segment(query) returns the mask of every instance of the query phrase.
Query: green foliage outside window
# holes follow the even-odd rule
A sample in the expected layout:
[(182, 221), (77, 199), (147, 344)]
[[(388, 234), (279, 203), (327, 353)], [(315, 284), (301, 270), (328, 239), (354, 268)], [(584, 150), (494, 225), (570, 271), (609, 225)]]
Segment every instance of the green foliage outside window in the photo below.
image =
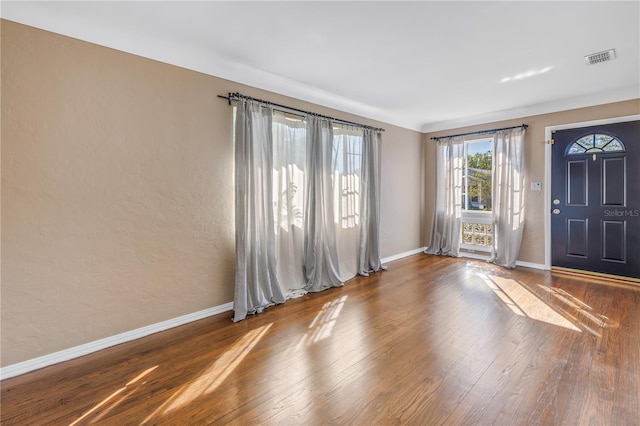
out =
[(472, 210), (492, 211), (492, 161), (493, 157), (491, 152), (477, 153), (467, 157), (467, 172), (468, 208)]

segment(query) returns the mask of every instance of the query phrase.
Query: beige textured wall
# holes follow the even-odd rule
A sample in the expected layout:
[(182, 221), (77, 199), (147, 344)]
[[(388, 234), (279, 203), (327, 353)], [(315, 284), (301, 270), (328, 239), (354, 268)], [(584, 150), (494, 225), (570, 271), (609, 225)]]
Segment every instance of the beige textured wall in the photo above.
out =
[(421, 166), (420, 157), (422, 146), (420, 134), (406, 129), (395, 128), (393, 133), (385, 132), (382, 154), (381, 211), (380, 240), (381, 244), (381, 257), (386, 257), (402, 253), (419, 248), (423, 246), (420, 233), (421, 219), (421, 209), (420, 211), (422, 181), (420, 170)]
[(1, 263), (1, 366), (5, 366), (232, 301), (234, 269), (233, 189), (233, 149), (231, 139), (231, 108), (216, 95), (237, 91), (343, 118), (387, 128), (383, 137), (382, 256), (388, 256), (420, 247), (420, 164), (421, 134), (308, 104), (221, 79), (2, 20), (1, 37), (2, 66), (1, 131), (2, 190)]
[[(423, 161), (426, 165), (426, 177), (427, 185), (425, 192), (429, 200), (433, 200), (435, 196), (435, 142), (430, 139), (431, 137), (518, 125), (523, 123), (529, 125), (525, 138), (525, 159), (526, 169), (525, 186), (526, 190), (525, 219), (525, 226), (519, 260), (539, 264), (544, 264), (544, 215), (544, 191), (530, 191), (530, 182), (541, 181), (543, 189), (545, 182), (545, 127), (608, 118), (640, 114), (640, 99), (608, 104), (553, 113), (532, 116), (511, 120), (424, 134), (423, 139), (425, 144)], [(427, 204), (424, 209), (425, 220), (427, 224), (423, 240), (426, 246), (429, 240), (431, 222), (433, 214), (433, 204)]]

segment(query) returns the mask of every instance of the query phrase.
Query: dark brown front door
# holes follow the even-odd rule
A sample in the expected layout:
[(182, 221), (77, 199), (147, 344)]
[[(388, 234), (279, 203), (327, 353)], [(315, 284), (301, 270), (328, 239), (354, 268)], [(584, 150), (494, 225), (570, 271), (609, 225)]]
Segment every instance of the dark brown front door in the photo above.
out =
[(568, 268), (635, 278), (640, 278), (640, 120), (614, 124), (557, 131), (553, 133), (552, 158), (552, 200), (551, 205), (552, 265)]

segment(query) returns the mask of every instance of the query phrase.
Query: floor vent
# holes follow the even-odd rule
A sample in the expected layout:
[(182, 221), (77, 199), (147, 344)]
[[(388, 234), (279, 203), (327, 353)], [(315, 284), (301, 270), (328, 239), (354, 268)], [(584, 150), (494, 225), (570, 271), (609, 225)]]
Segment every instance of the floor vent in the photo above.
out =
[(610, 61), (616, 58), (614, 49), (610, 49), (610, 50), (599, 52), (585, 56), (584, 58), (587, 65), (592, 65), (604, 62)]

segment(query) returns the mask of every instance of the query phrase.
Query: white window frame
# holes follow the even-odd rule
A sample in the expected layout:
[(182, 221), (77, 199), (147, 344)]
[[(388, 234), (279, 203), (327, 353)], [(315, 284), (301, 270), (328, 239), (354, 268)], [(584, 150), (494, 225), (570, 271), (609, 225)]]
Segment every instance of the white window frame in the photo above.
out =
[[(492, 211), (485, 211), (469, 210), (468, 185), (467, 171), (468, 165), (467, 161), (468, 155), (468, 144), (478, 142), (491, 141), (492, 149), (492, 158), (494, 154), (493, 146), (494, 144), (494, 139), (491, 135), (490, 137), (485, 137), (467, 140), (464, 141), (464, 178), (465, 185), (464, 190), (465, 198), (464, 196), (465, 205), (463, 209), (461, 209), (461, 222), (465, 223), (492, 224)], [(461, 249), (486, 252), (490, 253), (492, 249), (491, 247), (461, 243), (460, 246)], [(461, 226), (460, 233), (460, 238), (462, 238), (463, 226)], [(493, 172), (494, 162), (492, 159), (492, 174)], [(492, 209), (493, 207), (493, 192), (492, 195)], [(495, 229), (494, 231), (494, 239), (495, 237)]]

